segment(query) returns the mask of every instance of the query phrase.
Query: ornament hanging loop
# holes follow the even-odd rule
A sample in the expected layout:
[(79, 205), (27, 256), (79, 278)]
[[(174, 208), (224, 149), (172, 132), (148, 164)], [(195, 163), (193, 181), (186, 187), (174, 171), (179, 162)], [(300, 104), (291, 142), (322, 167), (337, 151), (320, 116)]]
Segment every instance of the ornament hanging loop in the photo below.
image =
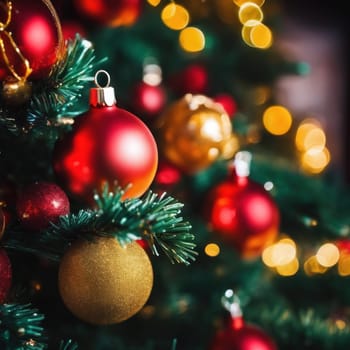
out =
[(234, 293), (232, 289), (227, 289), (221, 299), (222, 306), (228, 311), (233, 319), (237, 318), (242, 316), (242, 311), (240, 306), (240, 302), (238, 296)]
[[(116, 105), (115, 90), (114, 88), (110, 86), (110, 76), (108, 72), (104, 70), (98, 70), (95, 74), (94, 78), (94, 82), (96, 87), (90, 89), (90, 106), (95, 107), (111, 107)], [(98, 81), (101, 74), (105, 75), (107, 78), (107, 83), (103, 87)]]
[[(94, 82), (97, 87), (100, 88), (106, 88), (110, 86), (110, 76), (108, 72), (104, 70), (98, 70), (95, 74), (94, 78)], [(101, 86), (98, 81), (99, 75), (102, 75), (100, 74), (104, 74), (107, 79), (107, 84), (106, 82), (105, 86)]]

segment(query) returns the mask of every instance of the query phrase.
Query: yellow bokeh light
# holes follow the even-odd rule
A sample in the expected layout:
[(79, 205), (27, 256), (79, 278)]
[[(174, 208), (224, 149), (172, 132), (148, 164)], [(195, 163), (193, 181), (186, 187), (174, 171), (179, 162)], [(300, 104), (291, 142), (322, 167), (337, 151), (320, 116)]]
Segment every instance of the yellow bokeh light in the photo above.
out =
[(318, 250), (316, 254), (316, 258), (318, 263), (323, 266), (328, 268), (333, 266), (337, 264), (339, 260), (340, 254), (338, 247), (335, 244), (331, 243), (326, 243), (321, 246)]
[(341, 254), (340, 258), (338, 262), (338, 272), (340, 276), (349, 276), (350, 274), (350, 255), (348, 254)]
[(291, 127), (292, 123), (292, 117), (290, 113), (287, 109), (282, 106), (274, 105), (276, 106), (271, 106), (264, 111), (263, 116), (263, 124), (267, 131), (274, 135), (282, 135), (288, 132)]
[(251, 41), (251, 37), (250, 34), (253, 27), (251, 26), (243, 25), (241, 32), (241, 35), (244, 42), (249, 46), (254, 47), (254, 46)]
[(320, 123), (315, 119), (308, 118), (310, 119), (305, 119), (298, 127), (295, 137), (295, 142), (296, 148), (300, 151), (305, 151), (305, 144), (304, 142), (307, 136), (310, 132), (316, 128), (320, 128)]
[(254, 26), (253, 26), (250, 32), (250, 41), (254, 47), (262, 49), (266, 49), (272, 46), (273, 38), (271, 30), (265, 25), (261, 23), (258, 24)]
[(180, 45), (185, 51), (192, 52), (198, 52), (204, 49), (205, 45), (205, 37), (202, 31), (199, 29), (195, 27), (187, 27), (180, 32), (179, 41)]
[(239, 9), (238, 16), (241, 23), (246, 26), (254, 26), (262, 22), (264, 16), (262, 11), (260, 7), (256, 4), (252, 2), (247, 2), (241, 5)]
[(147, 1), (150, 5), (155, 7), (159, 5), (161, 1), (162, 0), (147, 0)]
[(220, 253), (220, 248), (217, 244), (213, 243), (210, 243), (206, 245), (204, 250), (206, 255), (210, 256), (211, 257), (215, 257), (219, 255)]
[(310, 149), (302, 155), (301, 160), (301, 165), (304, 170), (308, 172), (313, 174), (317, 174), (323, 171), (330, 161), (330, 155), (329, 151), (326, 147), (321, 150), (318, 148), (312, 148)]
[(258, 6), (260, 7), (264, 4), (265, 0), (233, 0), (233, 1), (236, 5), (240, 7), (244, 4), (248, 2), (254, 3)]
[(184, 28), (188, 25), (190, 18), (189, 14), (187, 10), (187, 9), (180, 5), (173, 3), (171, 3), (164, 7), (164, 8), (161, 13), (161, 18), (164, 24), (171, 29), (176, 30), (180, 30)]
[(284, 239), (264, 249), (262, 255), (262, 259), (265, 264), (270, 267), (276, 267), (289, 264), (296, 258), (296, 248), (295, 244), (292, 240), (288, 239)]
[(326, 136), (324, 131), (320, 128), (314, 127), (316, 128), (311, 129), (305, 136), (303, 144), (304, 148), (304, 150), (307, 150), (311, 148), (317, 148), (321, 150), (325, 147), (326, 141)]
[(285, 265), (277, 266), (276, 268), (276, 272), (282, 276), (289, 277), (287, 276), (292, 276), (296, 274), (299, 268), (299, 262), (297, 258), (295, 258), (289, 263)]
[(262, 105), (267, 102), (271, 95), (271, 90), (269, 87), (265, 86), (259, 86), (254, 89), (254, 103), (257, 105)]
[(312, 276), (312, 275), (325, 273), (325, 272), (329, 269), (325, 267), (321, 265), (320, 265), (316, 258), (316, 256), (312, 256), (306, 260), (304, 264), (304, 270), (307, 275)]

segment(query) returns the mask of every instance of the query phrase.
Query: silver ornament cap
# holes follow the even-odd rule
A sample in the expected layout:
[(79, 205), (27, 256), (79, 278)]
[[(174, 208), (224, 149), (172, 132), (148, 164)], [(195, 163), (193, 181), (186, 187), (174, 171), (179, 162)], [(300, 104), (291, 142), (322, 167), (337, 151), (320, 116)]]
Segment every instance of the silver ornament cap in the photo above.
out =
[[(110, 86), (110, 76), (108, 72), (104, 70), (99, 70), (95, 73), (94, 80), (96, 87), (90, 88), (90, 96), (89, 98), (90, 106), (95, 107), (110, 107), (116, 105), (115, 89)], [(106, 85), (102, 86), (98, 81), (99, 77), (101, 74), (105, 75), (107, 79)]]

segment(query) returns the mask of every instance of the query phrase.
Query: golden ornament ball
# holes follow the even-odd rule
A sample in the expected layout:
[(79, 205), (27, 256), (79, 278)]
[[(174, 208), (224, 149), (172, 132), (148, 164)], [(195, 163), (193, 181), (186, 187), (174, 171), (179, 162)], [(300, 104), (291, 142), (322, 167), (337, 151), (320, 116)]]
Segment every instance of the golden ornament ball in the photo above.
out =
[(95, 242), (79, 241), (72, 245), (64, 255), (60, 263), (58, 281), (60, 294), (65, 305), (74, 315), (85, 322), (97, 325), (105, 325), (119, 323), (133, 316), (142, 308), (149, 298), (153, 285), (153, 269), (149, 258), (145, 250), (138, 243), (133, 242), (123, 246), (114, 238), (100, 238)]
[(206, 96), (200, 95), (186, 94), (185, 96), (171, 104), (155, 122), (155, 131), (158, 135), (159, 148), (165, 158), (186, 173), (192, 174), (207, 168), (219, 159), (231, 159), (238, 149), (238, 139), (233, 133), (231, 119), (222, 106)]

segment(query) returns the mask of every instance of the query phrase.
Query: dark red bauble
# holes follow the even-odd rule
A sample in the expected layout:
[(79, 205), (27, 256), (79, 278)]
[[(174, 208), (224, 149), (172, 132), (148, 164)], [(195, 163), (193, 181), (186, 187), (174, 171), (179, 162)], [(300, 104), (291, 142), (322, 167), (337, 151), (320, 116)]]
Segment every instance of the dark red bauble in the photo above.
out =
[(274, 242), (279, 232), (280, 215), (278, 207), (268, 192), (259, 184), (251, 180), (247, 177), (236, 177), (236, 178), (225, 181), (213, 188), (209, 194), (205, 209), (211, 229), (220, 236), (228, 243), (233, 245), (244, 258), (257, 258), (266, 246)]
[(130, 26), (137, 21), (142, 11), (143, 5), (143, 1), (141, 0), (74, 0), (75, 6), (79, 14), (103, 25), (113, 27), (126, 26)]
[(232, 118), (237, 111), (237, 104), (233, 97), (230, 94), (222, 93), (215, 96), (214, 96), (213, 100), (218, 103), (222, 105), (228, 115)]
[(155, 179), (155, 183), (162, 186), (173, 186), (177, 184), (181, 179), (182, 178), (182, 174), (180, 170), (172, 164), (165, 161), (163, 161), (159, 163), (159, 164)]
[(28, 229), (33, 230), (40, 230), (48, 227), (50, 222), (57, 222), (59, 216), (68, 214), (70, 211), (70, 205), (69, 200), (66, 194), (59, 186), (54, 183), (46, 182), (36, 182), (25, 187), (19, 194), (16, 207), (17, 215), (22, 225)]
[(109, 183), (111, 188), (117, 184), (122, 187), (130, 186), (123, 198), (139, 197), (148, 189), (154, 178), (158, 163), (158, 152), (155, 140), (151, 132), (143, 122), (133, 114), (114, 105), (109, 107), (91, 107), (89, 111), (77, 118), (72, 131), (62, 139), (57, 141), (54, 152), (53, 167), (58, 179), (71, 194), (82, 200), (92, 203), (93, 195), (95, 190), (100, 190), (105, 183)]
[(132, 94), (133, 106), (138, 113), (142, 116), (151, 117), (159, 114), (162, 110), (166, 102), (166, 94), (164, 88), (160, 85), (153, 86), (148, 84), (144, 82), (139, 82), (134, 88)]
[(240, 327), (234, 328), (230, 327), (224, 330), (218, 332), (215, 336), (210, 345), (209, 350), (277, 350), (277, 346), (271, 337), (265, 333), (262, 329), (256, 326), (247, 323), (243, 323)]
[[(60, 22), (56, 12), (52, 4), (49, 0), (18, 0), (12, 1), (0, 0), (0, 8), (1, 18), (4, 18), (3, 23), (9, 18), (9, 22), (0, 33), (5, 54), (0, 55), (0, 80), (4, 80), (6, 77), (13, 76), (16, 78), (25, 78), (29, 77), (34, 79), (47, 77), (51, 71), (53, 66), (64, 54), (64, 43), (62, 35)], [(27, 60), (28, 65), (24, 64)]]
[(11, 263), (5, 251), (6, 250), (0, 249), (0, 304), (4, 303), (5, 300), (11, 287), (12, 277), (12, 268)]
[(5, 215), (1, 207), (0, 208), (0, 241), (2, 237), (5, 229), (6, 219)]
[(188, 66), (183, 70), (173, 75), (169, 80), (169, 86), (177, 93), (181, 95), (189, 93), (196, 94), (206, 94), (207, 90), (208, 90), (209, 76), (207, 68), (203, 64), (197, 63)]

